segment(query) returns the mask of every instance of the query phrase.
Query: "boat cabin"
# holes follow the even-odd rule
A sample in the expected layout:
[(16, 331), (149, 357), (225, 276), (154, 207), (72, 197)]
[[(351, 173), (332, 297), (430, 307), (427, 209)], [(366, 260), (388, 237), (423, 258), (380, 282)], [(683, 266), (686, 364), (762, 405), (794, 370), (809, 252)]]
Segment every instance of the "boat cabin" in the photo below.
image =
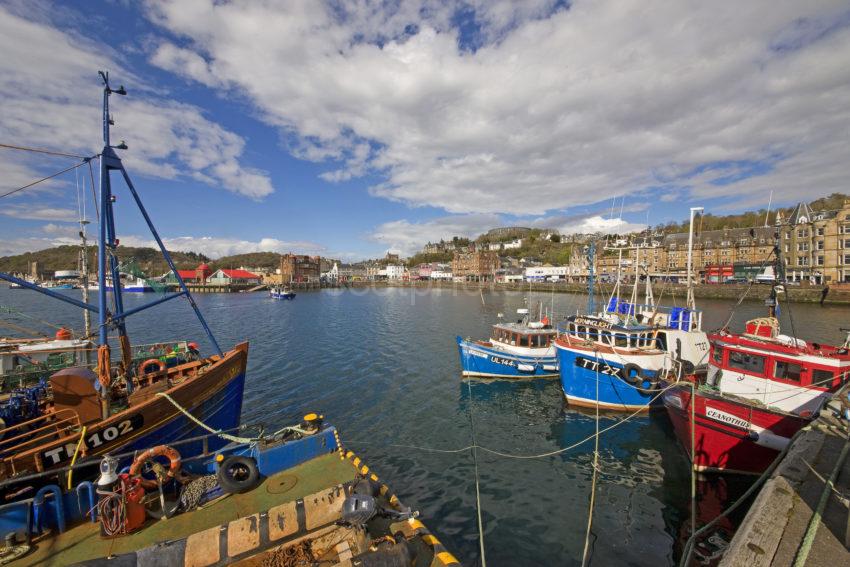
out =
[(659, 335), (663, 335), (663, 332), (647, 326), (625, 326), (614, 323), (606, 319), (591, 317), (572, 317), (568, 322), (566, 326), (562, 328), (567, 338), (585, 343), (589, 341), (605, 348), (652, 350), (659, 348)]
[(532, 324), (507, 323), (494, 325), (491, 337), (490, 339), (492, 343), (514, 347), (546, 349), (550, 347), (557, 335), (557, 331), (553, 328), (540, 325), (539, 327)]

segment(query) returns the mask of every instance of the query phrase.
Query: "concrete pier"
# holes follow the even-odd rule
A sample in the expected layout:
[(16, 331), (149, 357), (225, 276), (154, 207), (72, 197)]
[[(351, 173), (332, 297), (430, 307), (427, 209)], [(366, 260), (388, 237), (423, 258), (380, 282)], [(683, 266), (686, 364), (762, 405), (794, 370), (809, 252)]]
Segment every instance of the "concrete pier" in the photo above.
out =
[[(804, 564), (813, 567), (836, 567), (850, 564), (850, 509), (847, 504), (850, 493), (850, 457), (839, 462), (848, 439), (848, 422), (836, 416), (847, 408), (847, 396), (850, 391), (850, 385), (846, 385), (833, 399), (820, 416), (795, 439), (779, 466), (765, 483), (733, 539), (720, 565), (726, 567), (790, 566), (795, 564), (795, 558), (809, 548)], [(816, 528), (814, 539), (808, 544), (804, 544), (804, 538), (811, 522)], [(811, 521), (823, 498), (826, 502), (820, 520)], [(836, 473), (834, 485), (827, 488), (827, 482)]]

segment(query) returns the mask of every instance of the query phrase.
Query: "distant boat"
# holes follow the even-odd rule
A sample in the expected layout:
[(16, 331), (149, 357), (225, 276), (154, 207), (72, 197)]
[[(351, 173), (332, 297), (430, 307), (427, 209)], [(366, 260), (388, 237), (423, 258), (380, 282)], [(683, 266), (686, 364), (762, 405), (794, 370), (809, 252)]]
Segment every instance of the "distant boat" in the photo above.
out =
[(540, 321), (529, 321), (529, 309), (518, 309), (517, 313), (523, 317), (516, 323), (500, 323), (493, 325), (491, 339), (474, 341), (457, 336), (457, 340), (463, 377), (510, 378), (553, 377), (558, 376), (558, 363), (553, 344), (557, 333), (545, 317)]

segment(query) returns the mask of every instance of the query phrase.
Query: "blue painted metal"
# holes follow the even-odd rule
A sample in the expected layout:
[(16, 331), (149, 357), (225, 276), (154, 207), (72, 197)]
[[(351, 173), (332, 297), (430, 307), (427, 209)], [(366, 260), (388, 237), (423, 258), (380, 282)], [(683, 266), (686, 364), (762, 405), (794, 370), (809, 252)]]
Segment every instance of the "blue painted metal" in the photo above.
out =
[[(526, 378), (559, 376), (557, 356), (547, 356), (541, 357), (517, 355), (500, 350), (483, 346), (457, 336), (457, 341), (463, 375), (499, 378)], [(520, 365), (533, 367), (533, 370), (521, 370)]]
[(113, 316), (113, 320), (120, 319), (124, 319), (139, 312), (178, 297), (184, 296), (186, 293), (182, 291), (163, 296), (155, 300), (138, 307), (124, 311), (117, 315)]
[(50, 289), (42, 287), (6, 273), (0, 272), (0, 279), (20, 285), (25, 288), (41, 293), (48, 296), (73, 305), (77, 307), (97, 313), (99, 310), (97, 306), (88, 304), (71, 297), (55, 292)]
[(305, 437), (299, 440), (291, 441), (275, 447), (264, 449), (254, 446), (251, 451), (253, 456), (257, 462), (259, 472), (266, 477), (281, 471), (291, 468), (314, 458), (337, 450), (334, 434), (335, 428), (329, 427), (314, 435)]
[[(642, 391), (622, 379), (624, 363), (617, 360), (617, 355), (606, 358), (597, 353), (573, 350), (557, 343), (557, 351), (560, 368), (561, 384), (567, 401), (587, 405), (594, 405), (597, 401), (597, 380), (598, 382), (598, 400), (601, 408), (629, 411), (645, 408), (652, 400), (652, 405), (659, 407), (663, 404), (660, 396), (656, 396), (657, 392)], [(646, 390), (653, 388), (648, 381), (639, 385)], [(647, 375), (654, 376), (657, 372), (646, 370)]]
[[(66, 531), (66, 521), (64, 496), (61, 489), (58, 485), (46, 485), (39, 490), (32, 499), (34, 512), (33, 518), (34, 532), (40, 533), (50, 526), (56, 526), (60, 533)], [(53, 516), (50, 517), (47, 506), (46, 495), (53, 495)]]
[[(83, 481), (77, 486), (75, 490), (77, 497), (78, 510), (81, 518), (82, 517), (90, 516), (92, 524), (97, 522), (97, 511), (95, 497), (95, 489), (93, 483), (89, 481)], [(84, 489), (88, 491), (88, 497), (87, 508), (84, 508), (81, 498), (81, 493)]]

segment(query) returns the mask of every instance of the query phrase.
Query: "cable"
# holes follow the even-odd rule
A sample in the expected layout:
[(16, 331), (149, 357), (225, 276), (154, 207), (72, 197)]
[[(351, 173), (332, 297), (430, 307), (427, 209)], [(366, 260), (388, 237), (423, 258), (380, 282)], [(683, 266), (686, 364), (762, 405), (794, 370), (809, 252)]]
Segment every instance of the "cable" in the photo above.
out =
[(79, 163), (48, 176), (40, 179), (18, 188), (8, 192), (1, 195), (0, 194), (0, 198), (4, 198), (43, 182), (53, 178), (84, 165), (90, 161), (90, 158), (85, 158), (88, 160), (83, 162)]
[(599, 440), (600, 435), (599, 430), (599, 374), (598, 351), (595, 351), (596, 363), (596, 394), (595, 417), (595, 440), (593, 460), (593, 467), (592, 482), (588, 518), (585, 540), (582, 558), (582, 567), (587, 565), (591, 531), (595, 501), (596, 484), (598, 476)]
[(75, 158), (82, 159), (86, 159), (86, 157), (77, 155), (53, 151), (35, 148), (26, 147), (0, 143), (0, 147), (5, 148), (44, 154), (58, 156)]

